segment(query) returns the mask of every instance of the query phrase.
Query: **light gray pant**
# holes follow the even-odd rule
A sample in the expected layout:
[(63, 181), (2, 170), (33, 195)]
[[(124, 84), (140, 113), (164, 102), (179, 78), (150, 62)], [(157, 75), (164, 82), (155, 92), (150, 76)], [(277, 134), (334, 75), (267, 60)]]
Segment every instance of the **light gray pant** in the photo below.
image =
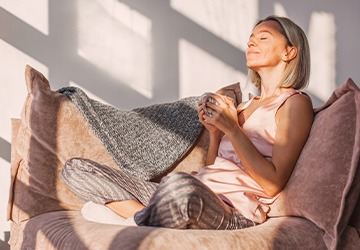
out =
[(247, 219), (234, 209), (226, 204), (212, 191), (200, 181), (188, 174), (184, 173), (172, 173), (163, 178), (160, 184), (142, 180), (134, 176), (129, 175), (120, 170), (111, 168), (100, 164), (90, 160), (79, 158), (73, 158), (67, 161), (62, 172), (62, 176), (66, 184), (81, 198), (85, 200), (103, 204), (111, 201), (136, 200), (143, 204), (145, 208), (135, 214), (134, 219), (138, 225), (174, 228), (215, 229), (236, 229), (248, 227), (256, 225), (256, 223)]

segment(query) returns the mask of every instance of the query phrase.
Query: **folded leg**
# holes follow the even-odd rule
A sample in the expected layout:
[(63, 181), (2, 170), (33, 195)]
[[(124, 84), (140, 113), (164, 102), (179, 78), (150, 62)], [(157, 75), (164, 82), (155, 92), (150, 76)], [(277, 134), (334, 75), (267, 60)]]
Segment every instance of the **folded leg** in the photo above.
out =
[(75, 192), (79, 197), (86, 201), (91, 201), (104, 204), (108, 202), (128, 200), (138, 200), (142, 205), (147, 205), (158, 184), (151, 182), (142, 180), (134, 176), (129, 175), (120, 170), (109, 167), (87, 159), (79, 158), (72, 158), (66, 162), (62, 172), (62, 178), (71, 190)]
[(158, 188), (153, 195), (147, 207), (136, 213), (134, 217), (137, 224), (140, 225), (173, 228), (213, 229), (236, 229), (248, 227), (256, 225), (256, 223), (243, 217), (235, 208), (229, 206), (220, 199), (216, 194), (200, 181), (189, 174), (183, 173), (173, 173), (163, 178)]

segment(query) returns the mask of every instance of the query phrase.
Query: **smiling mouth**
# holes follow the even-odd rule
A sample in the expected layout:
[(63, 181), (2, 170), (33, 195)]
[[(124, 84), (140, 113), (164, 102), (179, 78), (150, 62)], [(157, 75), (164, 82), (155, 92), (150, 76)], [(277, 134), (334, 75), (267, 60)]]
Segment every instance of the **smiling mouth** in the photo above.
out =
[(251, 51), (249, 52), (247, 52), (246, 55), (247, 57), (251, 57), (252, 55), (256, 56), (255, 55), (259, 54), (259, 52)]
[(256, 51), (247, 51), (246, 54), (258, 54), (260, 52)]

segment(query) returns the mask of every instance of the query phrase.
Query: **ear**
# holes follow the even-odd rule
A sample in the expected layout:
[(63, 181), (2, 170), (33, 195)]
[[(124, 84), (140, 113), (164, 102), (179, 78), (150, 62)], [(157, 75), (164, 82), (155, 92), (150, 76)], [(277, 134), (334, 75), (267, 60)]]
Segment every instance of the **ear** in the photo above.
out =
[(298, 49), (294, 46), (287, 46), (286, 53), (283, 55), (282, 60), (287, 63), (294, 59), (297, 55), (298, 53)]

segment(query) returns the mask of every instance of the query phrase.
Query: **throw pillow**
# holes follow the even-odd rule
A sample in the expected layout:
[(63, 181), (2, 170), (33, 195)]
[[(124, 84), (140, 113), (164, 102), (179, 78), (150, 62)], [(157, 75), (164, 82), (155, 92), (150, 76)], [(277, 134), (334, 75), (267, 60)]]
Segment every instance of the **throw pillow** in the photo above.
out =
[(310, 135), (291, 176), (285, 188), (278, 198), (271, 206), (270, 217), (285, 216), (300, 216), (308, 219), (325, 231), (324, 241), (329, 249), (335, 249), (353, 211), (359, 196), (360, 182), (360, 174), (358, 170), (360, 151), (360, 90), (352, 80), (348, 79), (345, 83), (336, 89), (328, 101), (321, 107), (315, 110), (315, 118)]
[(61, 170), (66, 160), (72, 157), (87, 157), (116, 168), (116, 166), (111, 157), (104, 149), (101, 143), (95, 136), (76, 107), (68, 98), (51, 90), (48, 80), (39, 72), (27, 65), (25, 73), (25, 77), (28, 94), (21, 115), (21, 124), (14, 142), (14, 154), (17, 160), (12, 163), (12, 170), (17, 169), (13, 182), (13, 194), (12, 201), (13, 205), (11, 217), (13, 221), (19, 222), (40, 214), (50, 211), (69, 209), (80, 209), (83, 203), (67, 187), (60, 177)]

